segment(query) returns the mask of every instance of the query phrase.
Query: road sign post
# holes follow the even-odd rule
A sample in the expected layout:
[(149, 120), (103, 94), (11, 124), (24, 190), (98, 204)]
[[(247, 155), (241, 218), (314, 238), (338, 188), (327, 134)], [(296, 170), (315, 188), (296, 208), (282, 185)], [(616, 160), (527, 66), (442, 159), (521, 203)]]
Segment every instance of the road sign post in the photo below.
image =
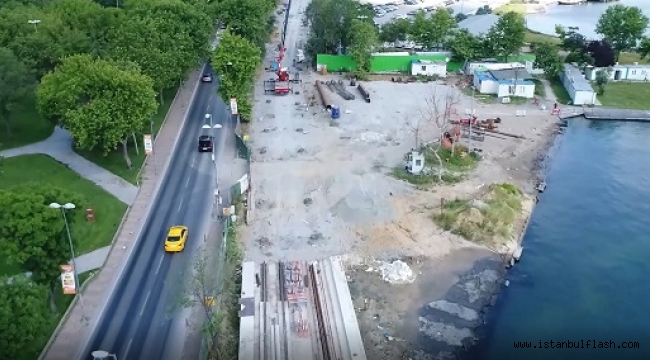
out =
[(153, 144), (152, 135), (150, 134), (143, 134), (144, 140), (143, 139), (144, 144), (145, 152), (147, 156), (153, 155), (154, 172), (157, 176), (157, 167), (155, 153), (153, 150)]

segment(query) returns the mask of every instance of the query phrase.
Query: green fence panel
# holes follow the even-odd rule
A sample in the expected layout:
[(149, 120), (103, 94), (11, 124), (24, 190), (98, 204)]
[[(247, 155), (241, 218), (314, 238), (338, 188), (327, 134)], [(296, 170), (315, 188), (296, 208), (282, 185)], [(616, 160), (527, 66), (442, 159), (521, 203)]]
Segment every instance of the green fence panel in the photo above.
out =
[(245, 159), (250, 162), (251, 158), (251, 153), (250, 149), (239, 135), (236, 134), (236, 144), (238, 155), (241, 158)]
[(241, 195), (241, 185), (239, 181), (238, 180), (230, 189), (231, 195), (231, 199), (235, 199), (236, 197)]
[[(373, 56), (371, 60), (371, 72), (376, 73), (401, 72), (409, 72), (411, 61), (418, 60), (425, 60), (437, 62), (444, 62), (447, 56), (443, 54), (435, 55), (419, 55), (397, 56)], [(355, 71), (356, 65), (351, 56), (345, 55), (339, 55), (317, 54), (317, 64), (326, 66), (329, 71)], [(451, 72), (456, 71), (462, 67), (462, 62), (447, 62), (447, 71)]]

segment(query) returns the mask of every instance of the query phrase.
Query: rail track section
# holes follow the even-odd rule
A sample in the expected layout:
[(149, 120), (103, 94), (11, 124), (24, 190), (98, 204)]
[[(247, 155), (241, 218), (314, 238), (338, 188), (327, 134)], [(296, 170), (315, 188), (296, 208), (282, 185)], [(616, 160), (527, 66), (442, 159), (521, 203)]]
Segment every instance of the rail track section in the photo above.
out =
[(241, 296), (239, 360), (367, 360), (356, 316), (350, 295), (346, 277), (340, 257), (332, 257), (327, 259), (313, 262), (295, 261), (254, 263), (245, 261), (242, 268), (242, 292)]

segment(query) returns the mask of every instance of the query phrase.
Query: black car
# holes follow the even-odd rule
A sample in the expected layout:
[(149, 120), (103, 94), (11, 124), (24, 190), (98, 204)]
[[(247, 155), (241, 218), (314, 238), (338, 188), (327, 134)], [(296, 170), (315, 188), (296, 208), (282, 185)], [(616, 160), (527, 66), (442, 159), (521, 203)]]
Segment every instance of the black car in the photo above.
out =
[(212, 82), (213, 80), (213, 75), (210, 73), (204, 73), (201, 79), (202, 82)]
[(199, 138), (198, 151), (201, 152), (212, 152), (213, 150), (214, 137), (209, 135), (201, 135)]

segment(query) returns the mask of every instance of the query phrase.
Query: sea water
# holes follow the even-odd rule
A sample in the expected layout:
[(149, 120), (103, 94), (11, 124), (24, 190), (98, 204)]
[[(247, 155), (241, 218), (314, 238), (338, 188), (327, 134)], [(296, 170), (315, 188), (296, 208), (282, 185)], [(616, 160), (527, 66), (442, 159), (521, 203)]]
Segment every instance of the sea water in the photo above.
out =
[(473, 352), (471, 358), (492, 360), (519, 359), (650, 359), (650, 124), (624, 122), (569, 120), (569, 124), (548, 164), (547, 190), (541, 196), (524, 239), (523, 260), (508, 273), (509, 286), (504, 289), (489, 318), (486, 337)]

